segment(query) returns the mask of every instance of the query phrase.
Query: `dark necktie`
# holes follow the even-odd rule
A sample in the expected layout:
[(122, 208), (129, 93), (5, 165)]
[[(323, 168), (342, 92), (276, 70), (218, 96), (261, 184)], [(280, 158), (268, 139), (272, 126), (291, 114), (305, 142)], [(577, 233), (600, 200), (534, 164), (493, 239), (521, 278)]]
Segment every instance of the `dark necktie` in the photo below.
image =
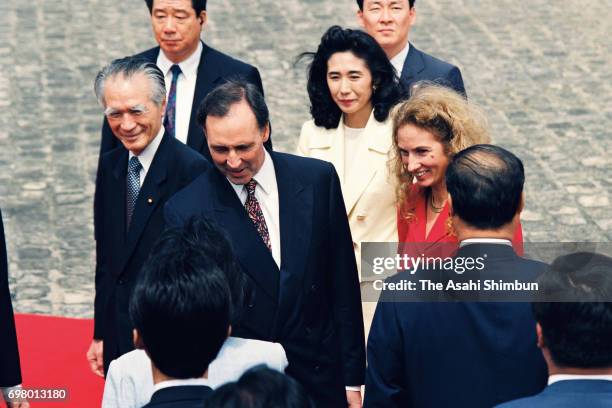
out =
[(247, 193), (247, 198), (244, 205), (250, 218), (266, 246), (271, 250), (271, 246), (269, 234), (265, 219), (259, 203), (255, 195), (255, 191), (257, 183), (253, 178), (245, 186)]
[(176, 91), (178, 78), (181, 72), (180, 66), (175, 64), (171, 66), (172, 77), (170, 89), (167, 104), (164, 123), (165, 128), (168, 133), (173, 137), (175, 137), (176, 113)]
[(132, 217), (140, 188), (140, 173), (142, 166), (137, 156), (133, 156), (129, 161), (128, 165), (127, 182), (127, 225), (129, 229), (129, 227)]

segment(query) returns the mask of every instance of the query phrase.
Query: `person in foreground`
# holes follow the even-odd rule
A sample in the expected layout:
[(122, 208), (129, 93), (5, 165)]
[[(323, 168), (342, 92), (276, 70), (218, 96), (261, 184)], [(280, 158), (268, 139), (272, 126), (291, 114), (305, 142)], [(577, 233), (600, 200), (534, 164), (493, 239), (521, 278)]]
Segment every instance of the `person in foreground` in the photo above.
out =
[[(364, 407), (427, 407), (488, 408), (501, 402), (538, 393), (546, 384), (546, 369), (544, 361), (536, 346), (535, 323), (528, 303), (400, 302), (382, 292), (375, 314), (367, 344), (368, 356)], [(546, 265), (517, 256), (512, 247), (511, 241), (523, 204), (524, 172), (522, 162), (511, 153), (499, 147), (488, 145), (475, 145), (456, 154), (451, 160), (446, 173), (450, 209), (460, 247), (456, 256), (464, 259), (481, 257), (487, 254), (481, 274), (489, 279), (516, 279), (534, 281)], [(389, 282), (399, 282), (411, 273), (403, 272), (391, 278)], [(462, 272), (457, 269), (450, 274)]]
[(353, 407), (361, 404), (360, 391), (345, 390), (345, 386), (359, 387), (364, 380), (365, 360), (363, 325), (358, 278), (350, 232), (339, 181), (333, 165), (323, 161), (265, 150), (263, 145), (269, 134), (268, 110), (262, 95), (253, 85), (240, 81), (231, 81), (213, 90), (202, 103), (198, 117), (205, 131), (215, 168), (199, 177), (190, 185), (178, 193), (166, 204), (165, 215), (168, 225), (182, 226), (191, 216), (206, 216), (222, 226), (232, 241), (240, 267), (253, 281), (254, 291), (239, 325), (233, 330), (237, 336), (281, 343), (287, 354), (289, 364), (286, 372), (300, 383), (320, 407), (346, 407), (348, 398)]
[(235, 382), (226, 384), (215, 391), (206, 401), (205, 408), (314, 408), (311, 401), (301, 385), (291, 378), (277, 371), (262, 367), (255, 367), (243, 375)]
[(86, 356), (93, 372), (101, 376), (107, 371), (110, 361), (133, 349), (131, 324), (128, 313), (129, 299), (142, 267), (154, 243), (164, 228), (163, 206), (167, 199), (210, 167), (209, 163), (199, 154), (165, 132), (162, 121), (166, 104), (163, 74), (155, 64), (138, 58), (130, 57), (113, 61), (99, 72), (95, 81), (95, 91), (111, 128), (121, 145), (105, 154), (101, 159), (94, 201), (94, 224), (96, 244), (96, 254), (94, 320), (94, 338)]
[(170, 229), (162, 234), (143, 270), (143, 276), (135, 288), (130, 304), (130, 313), (134, 326), (134, 344), (143, 349), (150, 358), (155, 389), (147, 408), (160, 407), (202, 407), (203, 401), (213, 390), (207, 384), (206, 375), (209, 364), (213, 361), (230, 332), (231, 304), (231, 292), (225, 275), (219, 268), (217, 262), (202, 253), (197, 253), (189, 243), (190, 237), (178, 229)]
[(466, 95), (465, 89), (461, 73), (458, 67), (436, 58), (417, 49), (409, 40), (410, 31), (416, 20), (415, 0), (356, 0), (359, 9), (357, 15), (359, 24), (372, 36), (373, 36), (383, 49), (396, 70), (401, 82), (410, 91), (418, 81), (432, 81), (451, 88), (461, 94)]
[(601, 408), (612, 406), (612, 303), (608, 301), (612, 298), (612, 258), (594, 253), (582, 252), (562, 256), (556, 259), (548, 270), (544, 272), (539, 281), (545, 294), (563, 293), (581, 302), (542, 302), (532, 304), (536, 322), (537, 341), (548, 367), (549, 376), (548, 385), (540, 394), (499, 405), (498, 408), (571, 408), (578, 407)]
[[(454, 155), (466, 148), (475, 144), (488, 143), (490, 139), (485, 116), (480, 109), (452, 90), (432, 83), (424, 83), (415, 89), (409, 100), (399, 104), (393, 115), (393, 146), (391, 163), (397, 182), (397, 225), (399, 242), (409, 245), (400, 245), (400, 252), (414, 253), (419, 255), (435, 243), (458, 243), (457, 238), (448, 224), (450, 209), (445, 172)], [(519, 254), (523, 253), (522, 228), (518, 222), (512, 239), (514, 248)]]
[(19, 400), (10, 397), (10, 391), (19, 390), (22, 380), (18, 347), (15, 324), (8, 278), (8, 267), (6, 247), (2, 215), (0, 210), (0, 328), (0, 394), (0, 405), (2, 401), (2, 394), (7, 402), (8, 408), (29, 408), (29, 402)]
[[(189, 265), (196, 269), (205, 270), (210, 259), (214, 260), (227, 279), (232, 297), (232, 325), (236, 325), (240, 320), (245, 298), (248, 294), (248, 282), (234, 259), (233, 251), (230, 244), (222, 231), (209, 220), (193, 218), (181, 230), (166, 233), (162, 245), (166, 247), (172, 246), (174, 250), (188, 252), (186, 256)], [(136, 349), (112, 361), (107, 374), (102, 404), (102, 408), (139, 408), (149, 402), (154, 390), (154, 384), (151, 366), (151, 361), (144, 350)], [(285, 353), (281, 345), (277, 343), (233, 337), (229, 337), (224, 343), (219, 353), (209, 366), (207, 374), (208, 385), (213, 389), (227, 382), (237, 380), (245, 371), (254, 366), (263, 365), (283, 372), (288, 364)]]

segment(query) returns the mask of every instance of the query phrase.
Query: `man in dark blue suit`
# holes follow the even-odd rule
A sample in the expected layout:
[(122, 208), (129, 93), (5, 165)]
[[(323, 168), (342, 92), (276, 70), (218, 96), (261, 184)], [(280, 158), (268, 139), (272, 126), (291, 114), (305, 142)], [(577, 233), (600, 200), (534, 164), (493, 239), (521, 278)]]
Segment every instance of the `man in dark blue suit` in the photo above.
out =
[[(197, 108), (205, 96), (216, 86), (229, 78), (239, 76), (252, 83), (263, 93), (263, 88), (260, 74), (255, 67), (235, 59), (208, 46), (200, 40), (202, 30), (207, 21), (206, 0), (145, 0), (151, 16), (152, 30), (159, 45), (136, 55), (158, 65), (164, 74), (168, 98), (168, 114), (163, 124), (171, 130), (176, 138), (210, 159), (210, 154), (200, 125), (196, 119)], [(100, 156), (116, 147), (119, 143), (114, 136), (106, 117), (103, 123)], [(271, 139), (266, 146), (271, 149)], [(174, 104), (170, 102), (174, 94)]]
[(540, 394), (500, 405), (499, 408), (567, 408), (582, 407), (597, 408), (612, 407), (612, 302), (612, 258), (593, 253), (581, 252), (558, 257), (541, 277), (539, 281), (545, 296), (554, 294), (578, 302), (541, 302), (532, 304), (537, 323), (536, 328), (538, 344), (547, 363), (549, 374), (548, 385)]
[[(8, 267), (5, 238), (1, 211), (0, 214), (0, 328), (0, 367), (0, 390), (5, 396), (7, 400), (10, 398), (9, 391), (17, 388), (21, 383), (21, 374), (19, 356), (15, 325), (8, 279)], [(26, 401), (21, 402), (14, 401), (9, 403), (9, 408), (26, 408), (30, 406)], [(0, 402), (3, 400), (0, 395)]]
[(352, 407), (361, 405), (359, 387), (364, 380), (365, 362), (363, 324), (357, 271), (349, 228), (337, 174), (331, 164), (317, 160), (268, 151), (263, 146), (269, 135), (268, 110), (262, 95), (253, 85), (239, 81), (232, 81), (218, 87), (207, 96), (200, 107), (198, 121), (203, 124), (215, 169), (204, 174), (166, 203), (165, 215), (168, 225), (182, 225), (192, 216), (202, 215), (215, 220), (225, 230), (232, 241), (240, 265), (253, 282), (254, 289), (240, 324), (234, 331), (236, 336), (278, 342), (285, 348), (289, 363), (286, 372), (300, 382), (320, 407), (347, 407), (347, 397)]
[[(484, 408), (522, 396), (536, 394), (546, 385), (546, 366), (536, 346), (535, 325), (530, 306), (526, 303), (428, 302), (407, 302), (382, 292), (375, 314), (368, 340), (367, 351), (368, 362), (364, 407), (429, 407)], [(475, 145), (455, 155), (447, 169), (446, 180), (454, 229), (461, 245), (455, 258), (471, 259), (484, 258), (484, 268), (479, 275), (493, 280), (515, 279), (533, 282), (544, 267), (541, 263), (521, 258), (514, 252), (511, 242), (523, 204), (522, 194), (524, 179), (523, 164), (513, 154), (498, 147), (487, 145)], [(409, 272), (402, 272), (389, 280), (396, 282), (411, 276)], [(457, 276), (461, 270), (457, 268), (449, 274)]]
[(94, 340), (87, 354), (92, 370), (99, 375), (108, 368), (111, 360), (133, 349), (131, 332), (132, 328), (128, 314), (128, 301), (140, 270), (153, 244), (164, 228), (163, 206), (170, 197), (211, 166), (200, 154), (165, 133), (162, 123), (166, 104), (164, 75), (154, 63), (131, 57), (114, 61), (99, 72), (95, 82), (96, 95), (104, 108), (107, 121), (121, 145), (106, 153), (101, 159), (95, 196), (94, 215), (96, 246), (96, 284)]
[(409, 40), (409, 32), (416, 19), (415, 0), (356, 0), (359, 8), (358, 15), (359, 22), (370, 35), (375, 38), (386, 53), (397, 72), (401, 82), (408, 91), (418, 81), (433, 81), (452, 88), (458, 92), (466, 95), (461, 73), (458, 67), (436, 58), (417, 49)]
[(195, 223), (186, 228), (168, 229), (160, 236), (143, 268), (142, 277), (135, 288), (130, 303), (130, 312), (134, 325), (134, 341), (137, 347), (143, 349), (150, 358), (154, 387), (154, 391), (146, 408), (203, 408), (205, 399), (212, 393), (205, 375), (211, 362), (215, 359), (230, 331), (231, 295), (226, 273), (218, 263), (198, 241), (207, 237), (197, 235), (199, 227)]

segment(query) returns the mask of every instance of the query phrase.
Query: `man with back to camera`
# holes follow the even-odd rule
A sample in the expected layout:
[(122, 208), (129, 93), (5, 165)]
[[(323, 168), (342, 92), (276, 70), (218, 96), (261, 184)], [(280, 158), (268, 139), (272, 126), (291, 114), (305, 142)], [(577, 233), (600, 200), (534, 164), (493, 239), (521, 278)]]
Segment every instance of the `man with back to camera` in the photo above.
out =
[[(256, 68), (211, 48), (200, 39), (202, 30), (207, 21), (206, 0), (144, 0), (150, 13), (153, 33), (158, 46), (136, 55), (156, 64), (163, 71), (167, 93), (167, 105), (164, 124), (169, 134), (196, 150), (210, 160), (210, 156), (201, 126), (196, 119), (197, 108), (201, 100), (216, 86), (231, 77), (239, 76), (252, 83), (263, 93), (263, 88), (260, 74)], [(100, 156), (119, 145), (105, 119), (103, 123)], [(270, 139), (266, 147), (272, 148)]]
[(134, 326), (134, 342), (138, 348), (142, 348), (150, 358), (154, 384), (154, 391), (146, 408), (186, 408), (203, 407), (205, 398), (213, 392), (208, 385), (206, 375), (210, 363), (214, 360), (230, 332), (231, 304), (231, 293), (225, 274), (214, 259), (191, 245), (193, 237), (179, 229), (169, 229), (161, 235), (143, 269), (141, 278), (135, 288), (130, 304), (130, 313)]
[(232, 241), (239, 264), (253, 282), (254, 290), (240, 324), (235, 329), (236, 336), (282, 343), (289, 362), (286, 372), (300, 382), (320, 407), (347, 407), (347, 399), (352, 407), (361, 406), (360, 390), (365, 369), (363, 322), (356, 265), (347, 217), (337, 174), (330, 163), (277, 152), (268, 152), (263, 146), (269, 135), (268, 110), (262, 95), (253, 85), (240, 81), (231, 81), (216, 88), (204, 100), (199, 110), (198, 119), (203, 124), (215, 168), (200, 177), (166, 203), (165, 215), (168, 225), (182, 225), (192, 216), (204, 216), (214, 220), (225, 230)]
[(549, 372), (548, 385), (540, 394), (500, 405), (499, 408), (571, 408), (578, 407), (601, 408), (612, 406), (612, 301), (612, 258), (595, 253), (581, 252), (562, 256), (556, 259), (548, 270), (543, 273), (539, 280), (544, 295), (556, 293), (568, 297), (578, 302), (539, 302), (532, 305), (536, 321), (537, 342), (547, 363)]
[(432, 81), (452, 88), (463, 95), (467, 95), (465, 89), (461, 73), (458, 67), (436, 58), (419, 50), (409, 42), (409, 33), (416, 20), (415, 0), (356, 0), (359, 8), (357, 15), (360, 25), (376, 40), (383, 49), (397, 72), (401, 82), (407, 90), (411, 89), (414, 83), (425, 80)]
[(199, 154), (168, 134), (161, 125), (166, 105), (164, 75), (155, 64), (139, 58), (129, 57), (114, 61), (99, 72), (95, 81), (95, 91), (110, 127), (121, 145), (102, 156), (100, 163), (94, 206), (94, 221), (96, 245), (96, 296), (94, 306), (94, 339), (86, 355), (93, 372), (99, 375), (105, 373), (111, 360), (133, 349), (130, 320), (128, 314), (128, 301), (141, 268), (153, 244), (164, 228), (163, 207), (168, 198), (210, 167), (209, 163)]
[[(536, 346), (535, 325), (530, 305), (526, 303), (408, 302), (390, 298), (386, 303), (384, 291), (377, 307), (368, 340), (367, 351), (368, 363), (364, 407), (427, 407), (488, 408), (496, 404), (542, 391), (546, 381), (546, 365)], [(513, 154), (499, 147), (490, 145), (475, 145), (460, 152), (453, 157), (446, 171), (446, 180), (454, 229), (460, 246), (456, 256), (466, 259), (484, 257), (484, 268), (479, 274), (487, 279), (514, 279), (533, 282), (544, 268), (544, 264), (519, 257), (512, 248), (512, 238), (523, 207), (524, 170), (522, 162)], [(403, 272), (388, 280), (394, 283), (406, 279), (410, 272)]]

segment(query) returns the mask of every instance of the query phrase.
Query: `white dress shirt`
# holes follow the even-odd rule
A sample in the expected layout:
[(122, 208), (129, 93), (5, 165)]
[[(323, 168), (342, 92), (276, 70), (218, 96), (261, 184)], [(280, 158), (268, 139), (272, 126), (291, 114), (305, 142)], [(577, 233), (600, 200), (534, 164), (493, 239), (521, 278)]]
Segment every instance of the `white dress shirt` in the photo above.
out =
[[(254, 177), (257, 184), (255, 191), (255, 196), (262, 210), (266, 223), (270, 239), (272, 254), (274, 260), (280, 270), (281, 260), (280, 223), (279, 212), (279, 200), (278, 189), (274, 165), (269, 153), (264, 148), (265, 156), (262, 167)], [(246, 202), (248, 195), (245, 185), (235, 184), (229, 180), (242, 204)]]
[(549, 376), (548, 381), (548, 385), (552, 384), (559, 381), (570, 380), (599, 380), (612, 381), (612, 375), (588, 375), (566, 374), (558, 374)]
[[(171, 381), (160, 383), (154, 386), (151, 363), (144, 350), (134, 350), (110, 362), (106, 380), (101, 408), (140, 408), (149, 402), (154, 391), (166, 386), (186, 384), (175, 384)], [(208, 371), (208, 377), (204, 384), (214, 389), (228, 382), (237, 381), (245, 371), (257, 365), (263, 364), (272, 369), (283, 372), (288, 364), (284, 349), (279, 343), (275, 343), (234, 337), (229, 337), (223, 345), (217, 356), (209, 366)], [(203, 379), (196, 379), (196, 385), (200, 385)]]
[[(175, 138), (186, 144), (187, 140), (192, 107), (195, 91), (198, 67), (203, 49), (202, 43), (198, 41), (198, 46), (195, 52), (186, 59), (178, 64), (181, 70), (181, 74), (179, 74), (176, 86), (175, 127)], [(172, 79), (171, 67), (175, 64), (167, 58), (161, 48), (157, 60), (157, 65), (165, 75), (166, 97), (169, 95)]]
[(163, 381), (158, 383), (154, 385), (153, 389), (153, 393), (159, 390), (166, 388), (177, 386), (210, 386), (208, 380), (205, 378), (190, 378), (188, 379), (179, 379)]
[(395, 69), (397, 73), (398, 78), (401, 78), (403, 68), (405, 60), (408, 54), (410, 45), (408, 41), (405, 47), (396, 55), (390, 60), (391, 63)]
[[(163, 137), (164, 129), (161, 125), (159, 132), (155, 137), (143, 151), (137, 156), (142, 167), (140, 171), (140, 175), (139, 179), (140, 185), (139, 187), (142, 187), (147, 174), (150, 167)], [(128, 163), (131, 158), (135, 156), (130, 150), (128, 159)]]

